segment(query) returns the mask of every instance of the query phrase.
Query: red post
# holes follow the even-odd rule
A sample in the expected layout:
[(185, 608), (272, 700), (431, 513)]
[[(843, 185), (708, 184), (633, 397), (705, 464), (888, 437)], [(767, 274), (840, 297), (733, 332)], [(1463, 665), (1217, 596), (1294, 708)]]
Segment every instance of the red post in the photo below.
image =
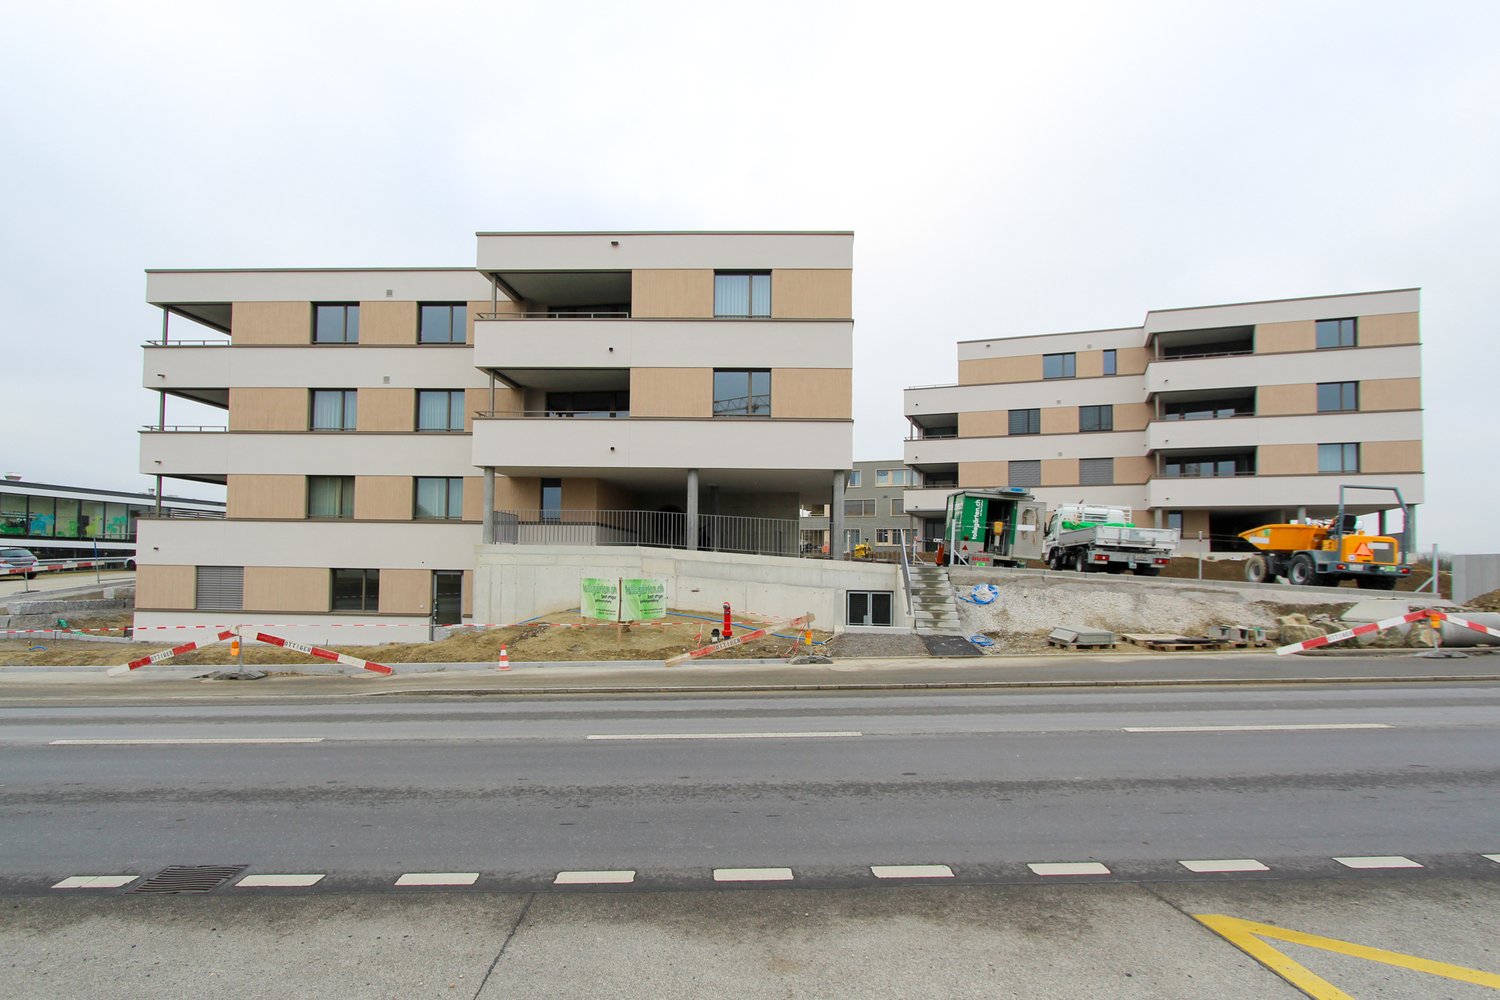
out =
[(723, 606), (723, 615), (722, 638), (728, 639), (733, 637), (733, 629), (731, 615), (731, 605), (726, 601)]

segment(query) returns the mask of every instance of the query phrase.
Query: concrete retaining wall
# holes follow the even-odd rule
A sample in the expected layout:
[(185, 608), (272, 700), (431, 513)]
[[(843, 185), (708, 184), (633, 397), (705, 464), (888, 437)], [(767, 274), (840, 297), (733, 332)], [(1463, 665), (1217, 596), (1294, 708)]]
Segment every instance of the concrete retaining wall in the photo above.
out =
[(474, 621), (510, 623), (578, 607), (580, 580), (586, 577), (660, 578), (666, 582), (668, 607), (714, 611), (727, 601), (739, 613), (788, 618), (812, 611), (818, 629), (842, 630), (847, 592), (853, 590), (892, 591), (894, 627), (909, 627), (899, 565), (644, 548), (500, 545), (479, 547), (476, 554)]
[(1500, 554), (1468, 554), (1452, 556), (1452, 599), (1459, 604), (1465, 603), (1473, 598), (1500, 588)]

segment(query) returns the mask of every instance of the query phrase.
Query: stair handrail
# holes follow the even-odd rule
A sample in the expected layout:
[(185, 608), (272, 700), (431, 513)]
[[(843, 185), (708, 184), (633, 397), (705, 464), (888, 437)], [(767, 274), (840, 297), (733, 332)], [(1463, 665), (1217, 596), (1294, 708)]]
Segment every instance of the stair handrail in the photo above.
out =
[[(900, 547), (901, 555), (901, 567), (908, 620), (914, 621), (913, 601), (911, 571), (907, 550), (908, 544), (915, 546), (915, 537), (909, 542), (904, 538)], [(914, 536), (916, 532), (911, 532), (907, 534)], [(915, 551), (912, 558), (915, 559)]]

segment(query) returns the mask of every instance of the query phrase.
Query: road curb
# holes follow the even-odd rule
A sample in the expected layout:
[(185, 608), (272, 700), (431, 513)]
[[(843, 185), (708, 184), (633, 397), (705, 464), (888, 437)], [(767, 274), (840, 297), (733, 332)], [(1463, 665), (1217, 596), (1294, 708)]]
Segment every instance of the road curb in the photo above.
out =
[(357, 692), (350, 697), (478, 697), (524, 695), (604, 694), (741, 693), (926, 690), (1220, 686), (1301, 685), (1328, 684), (1388, 684), (1472, 682), (1500, 682), (1500, 674), (1442, 675), (1424, 676), (1257, 678), (1135, 679), (939, 682), (912, 682), (755, 685), (676, 685), (535, 687), (492, 689), (415, 689)]

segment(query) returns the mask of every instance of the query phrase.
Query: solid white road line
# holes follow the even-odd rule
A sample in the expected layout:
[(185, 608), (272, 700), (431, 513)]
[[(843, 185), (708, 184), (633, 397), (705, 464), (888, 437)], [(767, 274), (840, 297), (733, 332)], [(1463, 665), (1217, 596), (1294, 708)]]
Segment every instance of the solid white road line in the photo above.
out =
[(1107, 875), (1111, 874), (1110, 869), (1101, 863), (1093, 862), (1071, 862), (1067, 863), (1028, 863), (1027, 867), (1036, 875), (1046, 876)]
[(1263, 871), (1268, 871), (1269, 867), (1254, 859), (1225, 859), (1221, 860), (1183, 860), (1178, 863), (1190, 871), (1197, 873), (1242, 872)]
[(305, 887), (313, 885), (325, 878), (325, 874), (259, 874), (247, 876), (235, 883), (235, 887), (253, 888), (258, 887)]
[(1336, 857), (1332, 859), (1345, 867), (1355, 869), (1380, 869), (1423, 868), (1422, 864), (1402, 856), (1368, 856), (1366, 857)]
[(628, 884), (634, 882), (636, 870), (598, 870), (596, 871), (561, 871), (555, 876), (554, 884), (561, 885), (615, 884)]
[(97, 889), (118, 888), (137, 880), (141, 876), (135, 875), (86, 875), (69, 877), (52, 886), (53, 889)]
[(106, 746), (145, 745), (243, 745), (266, 744), (311, 744), (323, 742), (323, 738), (301, 737), (297, 738), (158, 738), (126, 739), (63, 739), (50, 741), (48, 745), (59, 746)]
[(1344, 724), (1293, 724), (1271, 725), (1213, 726), (1134, 727), (1127, 727), (1122, 730), (1128, 733), (1191, 733), (1236, 732), (1305, 731), (1338, 730), (1391, 729), (1392, 725), (1373, 723), (1346, 723)]
[(792, 880), (794, 876), (790, 868), (716, 868), (713, 872), (714, 882), (742, 882), (785, 881)]
[(937, 865), (899, 865), (871, 866), (870, 870), (874, 877), (882, 879), (905, 878), (954, 878), (952, 868), (947, 865), (935, 864)]
[(817, 732), (794, 731), (788, 732), (699, 733), (669, 734), (596, 734), (586, 736), (586, 740), (594, 741), (667, 740), (720, 740), (765, 739), (828, 738), (842, 738), (861, 737), (863, 732), (851, 731), (839, 731)]
[(403, 874), (396, 882), (395, 886), (454, 886), (471, 885), (476, 882), (479, 876), (478, 872), (463, 873), (419, 872)]
[(1500, 854), (1483, 854), (1482, 857), (1495, 863), (1500, 864)]

